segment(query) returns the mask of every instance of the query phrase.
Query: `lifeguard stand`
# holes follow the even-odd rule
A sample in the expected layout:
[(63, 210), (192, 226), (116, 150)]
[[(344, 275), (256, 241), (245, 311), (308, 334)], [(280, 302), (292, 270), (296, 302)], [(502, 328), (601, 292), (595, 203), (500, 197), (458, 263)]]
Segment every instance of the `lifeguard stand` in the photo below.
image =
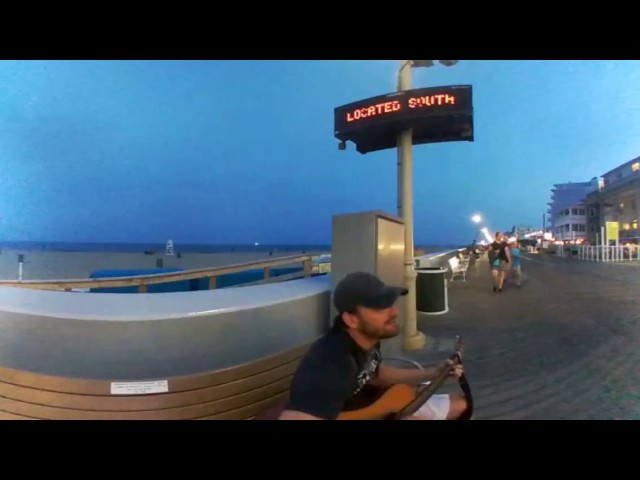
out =
[(169, 239), (166, 244), (165, 251), (165, 255), (168, 256), (173, 256), (175, 255), (174, 248), (173, 240)]

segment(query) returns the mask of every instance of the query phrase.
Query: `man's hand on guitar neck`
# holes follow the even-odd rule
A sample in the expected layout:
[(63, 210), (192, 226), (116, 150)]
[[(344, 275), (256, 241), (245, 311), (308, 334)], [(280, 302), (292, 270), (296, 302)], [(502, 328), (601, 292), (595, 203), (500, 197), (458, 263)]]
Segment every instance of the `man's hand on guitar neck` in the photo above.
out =
[[(418, 385), (432, 380), (439, 372), (441, 367), (426, 367), (421, 370), (417, 369), (406, 369), (390, 367), (383, 364), (380, 368), (378, 376), (374, 381), (375, 385), (382, 387), (388, 387), (395, 384)], [(464, 372), (463, 365), (459, 364), (454, 366), (449, 375), (459, 378)], [(450, 360), (447, 360), (449, 364), (454, 363)]]
[[(463, 375), (464, 371), (463, 365), (461, 364), (456, 364), (452, 369), (450, 373), (450, 375), (459, 378)], [(453, 363), (450, 359), (446, 362), (450, 365), (454, 364)]]
[[(376, 386), (387, 387), (397, 384), (416, 385), (432, 380), (440, 371), (440, 367), (428, 367), (421, 370), (415, 369), (404, 369), (381, 365), (377, 377), (374, 381)], [(451, 374), (460, 377), (463, 371), (461, 365), (454, 367)]]

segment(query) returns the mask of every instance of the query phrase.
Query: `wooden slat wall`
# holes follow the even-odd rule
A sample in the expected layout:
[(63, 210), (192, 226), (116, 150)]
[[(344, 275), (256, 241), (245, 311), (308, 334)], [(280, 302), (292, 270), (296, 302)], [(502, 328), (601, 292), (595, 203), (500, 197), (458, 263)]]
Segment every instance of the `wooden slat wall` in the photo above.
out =
[(256, 361), (226, 369), (201, 374), (169, 378), (169, 393), (145, 395), (110, 395), (110, 382), (49, 376), (0, 367), (0, 419), (103, 420), (251, 419), (274, 403), (286, 397), (292, 377), (301, 358), (309, 348), (309, 344)]
[(28, 417), (22, 416), (0, 411), (0, 420), (37, 420), (39, 419)]

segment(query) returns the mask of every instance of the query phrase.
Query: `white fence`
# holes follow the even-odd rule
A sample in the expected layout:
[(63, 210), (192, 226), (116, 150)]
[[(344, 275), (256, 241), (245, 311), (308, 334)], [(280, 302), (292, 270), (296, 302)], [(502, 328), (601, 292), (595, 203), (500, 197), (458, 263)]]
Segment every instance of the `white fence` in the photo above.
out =
[[(569, 258), (576, 258), (580, 260), (603, 262), (615, 262), (640, 261), (640, 246), (636, 245), (630, 246), (615, 246), (593, 245), (570, 246), (556, 245), (556, 251), (557, 255)], [(577, 255), (573, 253), (577, 251)]]

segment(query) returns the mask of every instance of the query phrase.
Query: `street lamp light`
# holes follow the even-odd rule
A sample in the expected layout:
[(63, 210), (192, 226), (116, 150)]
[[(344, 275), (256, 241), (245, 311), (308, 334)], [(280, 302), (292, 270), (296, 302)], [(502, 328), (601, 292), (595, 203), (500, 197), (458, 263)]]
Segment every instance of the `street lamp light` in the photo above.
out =
[(471, 217), (471, 219), (476, 225), (476, 232), (474, 240), (474, 245), (477, 243), (478, 239), (478, 235), (480, 231), (480, 227), (479, 225), (482, 219), (481, 215), (476, 214)]
[[(414, 350), (422, 348), (426, 342), (425, 336), (417, 330), (416, 291), (416, 275), (414, 261), (413, 197), (412, 180), (412, 129), (405, 129), (399, 134), (397, 143), (398, 149), (398, 216), (404, 220), (405, 228), (405, 285), (409, 292), (404, 298), (406, 316), (404, 324), (403, 347), (407, 350)], [(412, 80), (411, 69), (423, 67), (427, 68), (433, 66), (434, 60), (401, 60), (398, 74), (397, 91), (399, 92), (411, 89)], [(458, 60), (440, 60), (439, 63), (446, 66), (454, 66)]]
[(413, 60), (409, 62), (411, 62), (413, 67), (418, 68), (423, 67), (427, 68), (433, 66), (434, 63), (433, 60)]
[[(434, 62), (433, 60), (410, 60), (412, 66), (416, 68), (425, 67), (429, 67), (433, 66)], [(443, 65), (448, 67), (457, 64), (459, 60), (439, 60), (438, 62)]]
[(491, 243), (496, 239), (491, 236), (487, 227), (484, 227), (479, 230), (484, 234), (486, 241), (489, 243)]

